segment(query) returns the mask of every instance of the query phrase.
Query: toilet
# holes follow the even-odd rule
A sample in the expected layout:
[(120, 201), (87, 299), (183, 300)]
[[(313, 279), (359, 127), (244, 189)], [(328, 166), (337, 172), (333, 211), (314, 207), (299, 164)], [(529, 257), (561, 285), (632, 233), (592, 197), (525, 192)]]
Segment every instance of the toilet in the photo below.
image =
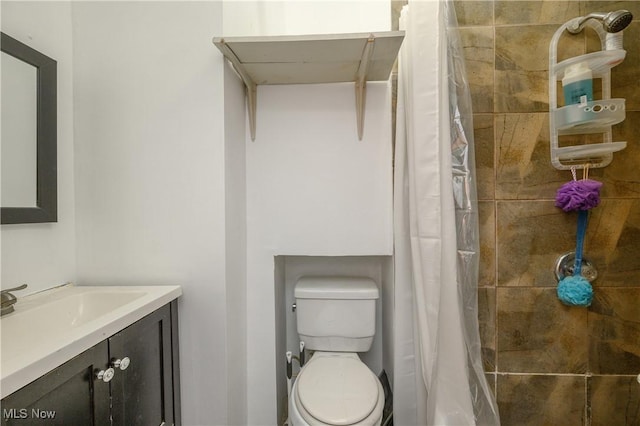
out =
[(378, 377), (359, 359), (358, 352), (367, 352), (371, 347), (375, 333), (376, 313), (376, 302), (380, 295), (376, 284), (371, 278), (357, 277), (307, 277), (298, 278), (295, 289), (297, 329), (300, 340), (305, 343), (305, 348), (315, 352), (298, 373), (292, 388), (289, 400), (289, 423), (294, 426), (355, 425), (381, 425), (384, 403), (384, 391)]

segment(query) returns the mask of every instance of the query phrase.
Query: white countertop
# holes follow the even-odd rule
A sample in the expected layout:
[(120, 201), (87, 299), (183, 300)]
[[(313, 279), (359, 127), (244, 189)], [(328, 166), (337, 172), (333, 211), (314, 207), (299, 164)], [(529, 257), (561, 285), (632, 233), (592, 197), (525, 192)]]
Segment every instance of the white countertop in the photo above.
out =
[(77, 286), (70, 284), (17, 299), (14, 312), (0, 318), (0, 398), (3, 398), (133, 323), (180, 296), (182, 292), (180, 286)]

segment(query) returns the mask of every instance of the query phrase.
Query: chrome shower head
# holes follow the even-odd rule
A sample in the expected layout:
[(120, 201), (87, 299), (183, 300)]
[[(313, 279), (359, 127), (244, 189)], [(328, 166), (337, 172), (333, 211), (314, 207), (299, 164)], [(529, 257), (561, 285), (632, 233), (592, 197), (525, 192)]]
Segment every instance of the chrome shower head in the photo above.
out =
[(616, 33), (621, 31), (627, 27), (631, 22), (634, 16), (627, 10), (618, 10), (606, 13), (600, 12), (592, 13), (586, 16), (572, 19), (567, 25), (567, 29), (570, 33), (575, 34), (579, 33), (583, 28), (585, 23), (590, 19), (597, 19), (602, 21), (604, 30), (610, 33)]
[(616, 33), (621, 31), (627, 27), (631, 23), (633, 16), (629, 11), (625, 10), (619, 10), (612, 12), (608, 13), (603, 20), (603, 25), (606, 31), (610, 33)]

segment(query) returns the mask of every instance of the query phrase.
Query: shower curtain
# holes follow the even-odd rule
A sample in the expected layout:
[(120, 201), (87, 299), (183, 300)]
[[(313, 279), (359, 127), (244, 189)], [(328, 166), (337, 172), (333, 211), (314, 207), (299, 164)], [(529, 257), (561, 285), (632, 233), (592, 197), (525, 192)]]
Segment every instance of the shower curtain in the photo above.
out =
[(399, 60), (397, 116), (394, 180), (395, 287), (394, 308), (394, 425), (499, 425), (497, 406), (483, 372), (478, 327), (477, 286), (479, 248), (470, 98), (464, 72), (464, 62), (458, 39), (453, 4), (442, 1), (411, 1), (403, 10), (400, 22), (406, 33)]

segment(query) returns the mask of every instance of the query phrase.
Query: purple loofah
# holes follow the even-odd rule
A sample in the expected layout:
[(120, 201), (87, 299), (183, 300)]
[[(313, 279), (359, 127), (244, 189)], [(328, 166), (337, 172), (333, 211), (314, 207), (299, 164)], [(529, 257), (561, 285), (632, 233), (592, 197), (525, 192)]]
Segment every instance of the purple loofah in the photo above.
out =
[(586, 179), (576, 181), (570, 181), (565, 184), (557, 191), (556, 200), (556, 207), (560, 207), (566, 212), (580, 210), (588, 210), (597, 206), (600, 202), (600, 190), (602, 183), (594, 180)]

